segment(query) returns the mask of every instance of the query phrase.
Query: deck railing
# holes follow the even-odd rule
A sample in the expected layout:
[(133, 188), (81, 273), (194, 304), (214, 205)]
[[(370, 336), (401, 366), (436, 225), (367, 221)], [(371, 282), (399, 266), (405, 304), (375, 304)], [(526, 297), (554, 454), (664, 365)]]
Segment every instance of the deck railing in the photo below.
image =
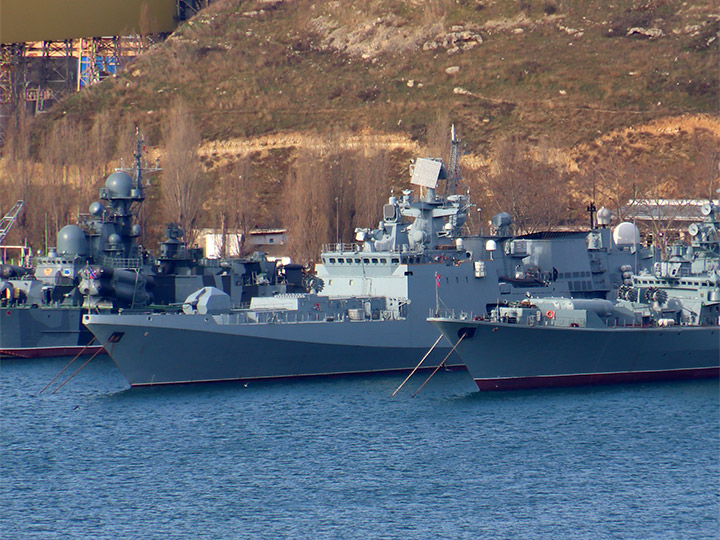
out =
[(354, 243), (331, 243), (327, 244), (322, 244), (322, 252), (343, 253), (351, 252), (353, 253), (357, 253), (361, 251), (362, 247), (360, 244)]
[(111, 268), (124, 269), (139, 269), (142, 265), (142, 258), (113, 258), (101, 255), (97, 259), (98, 264)]

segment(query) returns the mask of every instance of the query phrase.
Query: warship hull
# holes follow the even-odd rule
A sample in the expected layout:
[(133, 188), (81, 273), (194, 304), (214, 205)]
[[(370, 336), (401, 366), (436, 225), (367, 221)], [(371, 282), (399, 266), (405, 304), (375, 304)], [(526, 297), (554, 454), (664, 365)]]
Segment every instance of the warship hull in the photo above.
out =
[(454, 343), (458, 343), (456, 350), (480, 390), (506, 390), (551, 387), (716, 377), (720, 374), (720, 331), (719, 327), (666, 327), (570, 328), (536, 327), (494, 322), (434, 318), (429, 321)]
[(0, 356), (5, 357), (33, 358), (63, 356), (74, 356), (78, 354), (94, 354), (102, 349), (93, 338), (92, 334), (82, 323), (83, 313), (81, 309), (56, 308), (39, 309), (35, 308), (13, 308), (0, 309)]
[[(325, 321), (275, 324), (222, 324), (222, 316), (196, 315), (91, 315), (85, 317), (85, 323), (103, 344), (121, 372), (132, 386), (223, 381), (238, 381), (402, 371), (414, 368), (428, 349), (425, 339), (413, 339), (412, 325), (407, 320), (387, 321)], [(439, 347), (423, 362), (426, 368), (437, 366), (450, 350), (446, 343), (443, 349)], [(463, 368), (458, 357), (453, 355), (447, 362), (448, 367)]]
[[(84, 316), (84, 322), (102, 346), (115, 334), (119, 337), (105, 348), (131, 386), (214, 381), (241, 380), (412, 370), (439, 335), (426, 321), (428, 314), (436, 311), (439, 304), (453, 305), (459, 309), (487, 311), (489, 305), (524, 298), (528, 289), (499, 281), (514, 259), (503, 257), (483, 257), (484, 268), (481, 273), (462, 251), (463, 262), (440, 259), (405, 262), (406, 254), (358, 252), (322, 253), (326, 264), (318, 265), (318, 274), (326, 285), (322, 296), (328, 298), (379, 297), (400, 299), (408, 304), (405, 314), (397, 318), (357, 321), (342, 320), (267, 324), (237, 324), (233, 314), (217, 315), (183, 314), (93, 314)], [(537, 250), (563, 267), (587, 264), (585, 234), (542, 240)], [(561, 277), (558, 281), (529, 289), (538, 292), (568, 294), (569, 283)], [(422, 366), (433, 367), (441, 362), (451, 346), (443, 339)], [(588, 285), (585, 292), (589, 296), (606, 296), (599, 283), (596, 289)], [(446, 363), (461, 367), (460, 360), (454, 353)], [(442, 255), (454, 255), (450, 250)]]

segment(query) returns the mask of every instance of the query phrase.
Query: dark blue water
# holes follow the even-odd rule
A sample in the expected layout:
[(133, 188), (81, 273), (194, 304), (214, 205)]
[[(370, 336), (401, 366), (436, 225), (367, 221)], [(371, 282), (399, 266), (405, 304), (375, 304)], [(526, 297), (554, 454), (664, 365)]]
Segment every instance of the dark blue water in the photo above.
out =
[(380, 376), (249, 384), (225, 384), (130, 390), (108, 358), (96, 360), (55, 395), (38, 393), (66, 362), (61, 360), (3, 362), (1, 372), (1, 435), (0, 536), (4, 539), (142, 538), (445, 539), (581, 538), (586, 539), (715, 539), (720, 535), (720, 396), (717, 380), (545, 391), (479, 394), (465, 372), (440, 372), (414, 400), (409, 397), (425, 377), (419, 376), (394, 398), (389, 397), (403, 376)]

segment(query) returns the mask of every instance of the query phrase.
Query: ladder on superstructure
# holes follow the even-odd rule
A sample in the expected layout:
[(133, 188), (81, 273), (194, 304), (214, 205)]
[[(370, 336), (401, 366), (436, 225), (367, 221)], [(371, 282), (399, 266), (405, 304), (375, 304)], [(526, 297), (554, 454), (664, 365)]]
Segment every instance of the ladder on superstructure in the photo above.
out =
[(24, 200), (19, 200), (7, 214), (0, 221), (0, 244), (2, 244), (6, 237), (10, 229), (15, 222), (18, 216), (22, 210), (24, 205)]

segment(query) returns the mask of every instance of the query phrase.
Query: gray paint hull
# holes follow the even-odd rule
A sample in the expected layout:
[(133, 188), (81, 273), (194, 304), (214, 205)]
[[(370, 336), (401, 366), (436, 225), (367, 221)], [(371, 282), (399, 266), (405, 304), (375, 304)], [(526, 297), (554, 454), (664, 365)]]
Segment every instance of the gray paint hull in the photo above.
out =
[[(412, 339), (412, 325), (407, 321), (350, 321), (227, 325), (217, 324), (212, 317), (199, 315), (129, 315), (113, 316), (93, 315), (86, 319), (86, 324), (102, 343), (113, 341), (106, 348), (121, 372), (132, 386), (235, 380), (247, 380), (398, 371), (414, 368), (430, 347)], [(446, 343), (443, 348), (437, 347), (424, 363), (422, 367), (433, 367), (439, 364), (450, 350)], [(450, 366), (461, 366), (459, 359), (454, 355), (446, 362)], [(111, 339), (114, 333), (119, 339)]]
[(720, 362), (720, 331), (719, 327), (613, 328), (605, 329), (533, 327), (501, 323), (432, 319), (432, 323), (453, 343), (457, 343), (460, 336), (466, 334), (456, 349), (480, 390), (498, 390), (526, 388), (705, 377), (718, 377)]
[[(511, 270), (510, 260), (486, 261), (486, 275), (478, 278), (471, 263), (456, 264), (437, 262), (369, 267), (361, 279), (357, 274), (358, 270), (348, 265), (334, 271), (348, 274), (325, 276), (329, 296), (372, 295), (410, 299), (406, 318), (401, 320), (340, 322), (288, 323), (270, 325), (216, 324), (210, 316), (177, 314), (155, 315), (89, 315), (84, 322), (98, 338), (98, 343), (104, 344), (113, 332), (123, 332), (122, 339), (106, 347), (130, 385), (160, 384), (376, 372), (412, 369), (434, 343), (439, 334), (425, 319), (436, 310), (436, 292), (440, 304), (471, 312), (485, 314), (488, 304), (524, 299), (526, 288), (509, 286), (500, 287), (498, 278)], [(559, 242), (572, 253), (585, 253), (584, 235)], [(443, 340), (424, 365), (436, 366), (451, 349)], [(546, 287), (529, 289), (547, 294), (567, 292), (567, 283), (558, 282)], [(461, 365), (459, 358), (455, 354), (447, 361), (451, 365)], [(579, 265), (588, 263), (580, 257), (567, 259)], [(440, 288), (436, 287), (436, 275), (440, 275)]]
[(56, 308), (1, 308), (0, 313), (0, 355), (30, 358), (46, 356), (57, 356), (81, 353), (93, 354), (99, 347), (86, 347), (93, 339), (93, 335), (82, 323), (82, 309)]

